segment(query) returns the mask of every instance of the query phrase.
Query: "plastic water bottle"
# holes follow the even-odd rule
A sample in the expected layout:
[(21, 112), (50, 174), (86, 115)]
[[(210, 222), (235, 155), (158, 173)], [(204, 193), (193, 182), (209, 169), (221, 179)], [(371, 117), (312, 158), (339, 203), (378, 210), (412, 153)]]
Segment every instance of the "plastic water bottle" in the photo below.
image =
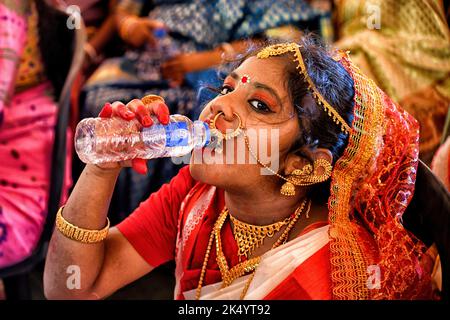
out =
[(201, 148), (209, 144), (211, 139), (209, 126), (201, 121), (193, 121), (182, 115), (170, 115), (169, 124), (165, 125), (160, 124), (156, 117), (152, 116), (153, 125), (149, 127), (144, 127), (135, 119), (128, 121), (118, 118), (88, 118), (81, 121), (77, 126), (75, 136), (75, 149), (80, 159), (85, 163), (95, 164), (128, 160), (135, 158), (141, 158), (148, 159), (166, 157), (178, 157), (188, 154), (195, 148)]
[(153, 35), (155, 36), (156, 42), (156, 47), (149, 48), (150, 51), (153, 52), (153, 57), (152, 64), (154, 64), (155, 68), (161, 68), (162, 64), (168, 60), (169, 60), (175, 56), (179, 53), (179, 51), (174, 44), (172, 39), (167, 32), (167, 30), (163, 28), (158, 28), (153, 31)]
[[(157, 42), (156, 45), (156, 49), (158, 52), (160, 56), (160, 61), (161, 63), (166, 61), (177, 55), (178, 51), (175, 47), (173, 43), (172, 39), (168, 34), (167, 30), (163, 28), (158, 28), (153, 31), (153, 33), (155, 37)], [(151, 49), (155, 51), (155, 48)]]

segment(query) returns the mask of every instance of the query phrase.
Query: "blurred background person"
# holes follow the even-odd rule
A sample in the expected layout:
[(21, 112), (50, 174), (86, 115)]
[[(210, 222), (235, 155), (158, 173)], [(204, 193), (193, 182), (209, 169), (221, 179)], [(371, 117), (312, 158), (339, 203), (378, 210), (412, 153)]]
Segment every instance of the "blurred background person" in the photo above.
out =
[[(2, 161), (0, 168), (0, 269), (23, 261), (33, 252), (40, 238), (46, 220), (48, 203), (55, 127), (58, 111), (57, 101), (70, 66), (71, 49), (70, 42), (72, 38), (67, 36), (68, 30), (65, 25), (67, 17), (58, 13), (54, 8), (59, 4), (55, 1), (34, 0), (10, 1), (0, 0), (1, 29), (0, 36), (0, 157)], [(71, 152), (68, 147), (63, 195), (67, 195), (68, 188), (71, 183), (70, 174)], [(15, 279), (4, 279), (5, 284)], [(64, 27), (58, 28), (62, 22)]]
[[(84, 45), (84, 62), (72, 87), (71, 106), (71, 127), (74, 131), (79, 119), (80, 102), (79, 98), (81, 90), (86, 81), (104, 59), (116, 56), (123, 54), (125, 47), (124, 43), (117, 34), (115, 13), (117, 4), (117, 0), (65, 0), (66, 13), (78, 15), (83, 21), (85, 29), (87, 40)], [(74, 171), (75, 179), (77, 176), (76, 165)]]
[(88, 39), (84, 47), (85, 53), (85, 69), (91, 69), (91, 71), (100, 63), (105, 56), (110, 57), (122, 53), (122, 49), (120, 40), (117, 36), (115, 18), (115, 9), (117, 4), (117, 0), (68, 0), (64, 2), (69, 6), (74, 6), (73, 10), (80, 10), (80, 13), (86, 28), (87, 39)]
[(440, 143), (446, 115), (450, 104), (450, 35), (442, 0), (373, 0), (369, 1), (349, 0), (334, 0), (335, 16), (338, 36), (337, 47), (351, 52), (352, 60), (367, 74), (390, 96), (418, 120), (420, 124), (420, 157), (429, 165), (433, 155)]

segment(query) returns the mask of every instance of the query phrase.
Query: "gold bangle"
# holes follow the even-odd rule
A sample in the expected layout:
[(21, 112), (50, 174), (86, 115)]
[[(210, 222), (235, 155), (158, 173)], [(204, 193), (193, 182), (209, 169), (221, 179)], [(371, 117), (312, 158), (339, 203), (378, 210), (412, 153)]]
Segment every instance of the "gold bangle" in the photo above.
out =
[(107, 217), (107, 225), (103, 229), (99, 230), (90, 230), (81, 228), (76, 226), (65, 220), (62, 215), (62, 211), (64, 207), (63, 205), (58, 211), (56, 217), (56, 226), (59, 231), (66, 237), (73, 240), (80, 242), (89, 244), (101, 242), (107, 237), (110, 225), (109, 219)]

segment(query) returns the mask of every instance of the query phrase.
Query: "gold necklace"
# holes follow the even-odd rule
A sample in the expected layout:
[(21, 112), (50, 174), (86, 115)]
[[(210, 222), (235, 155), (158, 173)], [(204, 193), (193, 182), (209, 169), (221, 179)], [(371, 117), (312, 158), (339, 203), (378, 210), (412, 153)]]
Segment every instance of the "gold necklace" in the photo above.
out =
[[(198, 285), (196, 291), (195, 299), (199, 301), (201, 294), (201, 290), (212, 245), (214, 238), (216, 239), (217, 262), (222, 275), (223, 285), (224, 287), (229, 284), (237, 278), (247, 273), (255, 270), (260, 261), (261, 257), (257, 257), (250, 259), (238, 264), (229, 271), (227, 262), (222, 250), (220, 231), (228, 215), (228, 209), (224, 208), (214, 226), (210, 236), (202, 267)], [(307, 200), (306, 198), (296, 210), (292, 219), (282, 234), (274, 244), (271, 249), (279, 246), (287, 241), (289, 233), (299, 218), (305, 206)], [(241, 300), (244, 297), (254, 276), (254, 271), (245, 286), (241, 296)], [(311, 200), (308, 203), (308, 208), (306, 214), (308, 214), (311, 206)]]
[[(287, 242), (288, 237), (290, 232), (300, 217), (301, 213), (302, 213), (307, 200), (305, 199), (302, 204), (296, 211), (296, 213), (294, 217), (283, 233), (280, 237), (274, 244), (272, 247), (272, 249), (276, 248), (281, 245)], [(253, 273), (252, 273), (246, 283), (242, 292), (240, 296), (240, 300), (243, 300), (247, 292), (254, 277), (256, 272), (256, 267)], [(308, 217), (311, 206), (311, 200), (309, 200), (307, 209), (305, 215)]]
[(248, 257), (255, 249), (262, 245), (266, 237), (273, 237), (275, 233), (279, 231), (283, 226), (288, 224), (294, 215), (292, 215), (282, 221), (277, 222), (269, 225), (263, 226), (252, 225), (241, 221), (237, 219), (230, 214), (230, 219), (233, 225), (234, 236), (238, 245), (238, 256), (240, 262), (242, 256)]
[(230, 271), (226, 259), (223, 253), (220, 233), (223, 225), (228, 215), (228, 209), (225, 207), (215, 224), (213, 231), (215, 235), (216, 243), (217, 263), (221, 272), (223, 283), (222, 287), (225, 287), (229, 285), (237, 278), (247, 273), (252, 271), (256, 268), (259, 263), (260, 257), (256, 257), (245, 261), (236, 265)]

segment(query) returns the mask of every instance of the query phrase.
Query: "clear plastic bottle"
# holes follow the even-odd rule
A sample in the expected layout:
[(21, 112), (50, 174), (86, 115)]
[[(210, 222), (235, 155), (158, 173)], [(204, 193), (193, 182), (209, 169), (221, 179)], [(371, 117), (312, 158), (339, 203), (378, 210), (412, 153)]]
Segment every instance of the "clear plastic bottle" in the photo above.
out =
[(160, 63), (162, 63), (170, 59), (178, 54), (178, 51), (175, 46), (172, 39), (169, 35), (166, 29), (162, 28), (158, 28), (153, 31), (153, 33), (156, 39), (156, 48), (151, 48), (152, 51), (157, 50), (160, 56)]
[(166, 157), (178, 157), (188, 154), (195, 148), (200, 148), (209, 144), (211, 138), (209, 126), (201, 121), (193, 121), (182, 115), (171, 115), (169, 119), (169, 125), (161, 125), (156, 117), (152, 116), (153, 125), (149, 127), (143, 127), (136, 119), (129, 121), (118, 118), (88, 118), (81, 121), (77, 126), (75, 136), (75, 149), (80, 159), (85, 163), (91, 163), (95, 164), (141, 158), (148, 159)]

